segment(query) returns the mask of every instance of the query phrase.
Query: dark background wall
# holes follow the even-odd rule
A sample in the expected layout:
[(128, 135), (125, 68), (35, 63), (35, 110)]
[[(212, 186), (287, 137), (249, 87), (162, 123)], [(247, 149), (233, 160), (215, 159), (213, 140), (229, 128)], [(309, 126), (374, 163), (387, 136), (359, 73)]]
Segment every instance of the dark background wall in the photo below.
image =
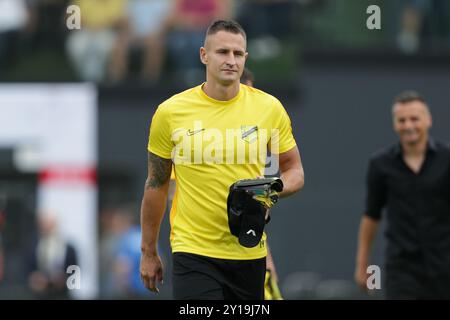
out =
[[(391, 122), (391, 101), (396, 94), (405, 89), (415, 89), (423, 93), (429, 101), (434, 119), (432, 134), (435, 138), (449, 141), (450, 98), (447, 91), (450, 83), (449, 64), (419, 63), (414, 60), (366, 60), (340, 59), (330, 62), (315, 58), (307, 60), (296, 82), (280, 88), (270, 83), (263, 83), (259, 86), (276, 94), (283, 103), (291, 117), (294, 133), (300, 148), (306, 177), (306, 185), (302, 192), (279, 203), (272, 211), (272, 222), (268, 225), (269, 241), (277, 265), (281, 284), (291, 272), (308, 271), (318, 272), (323, 278), (352, 280), (359, 220), (364, 210), (365, 186), (365, 172), (368, 159), (373, 152), (396, 141)], [(140, 204), (146, 173), (146, 149), (150, 120), (158, 104), (182, 88), (144, 90), (129, 88), (127, 93), (118, 95), (104, 88), (99, 95), (100, 206), (113, 202), (132, 201)], [(380, 231), (375, 243), (373, 263), (382, 265), (384, 241)], [(167, 214), (161, 233), (161, 242), (164, 250), (169, 251)]]

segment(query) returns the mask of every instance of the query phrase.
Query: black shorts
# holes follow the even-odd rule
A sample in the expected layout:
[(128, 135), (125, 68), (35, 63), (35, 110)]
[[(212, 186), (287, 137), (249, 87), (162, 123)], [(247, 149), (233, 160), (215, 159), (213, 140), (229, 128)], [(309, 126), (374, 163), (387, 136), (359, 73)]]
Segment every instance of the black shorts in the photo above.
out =
[(266, 257), (252, 260), (231, 260), (212, 258), (194, 254), (177, 252), (173, 254), (173, 295), (176, 300), (192, 299), (203, 300), (264, 300), (264, 283), (266, 267)]

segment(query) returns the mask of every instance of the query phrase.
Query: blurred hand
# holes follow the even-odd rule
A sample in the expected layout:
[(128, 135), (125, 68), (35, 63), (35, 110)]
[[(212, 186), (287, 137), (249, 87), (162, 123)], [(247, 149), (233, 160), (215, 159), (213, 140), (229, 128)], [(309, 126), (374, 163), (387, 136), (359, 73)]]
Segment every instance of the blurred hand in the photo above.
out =
[(150, 291), (158, 293), (159, 289), (156, 283), (163, 283), (163, 268), (161, 260), (158, 255), (151, 255), (141, 254), (140, 272), (141, 278), (146, 288), (148, 288)]
[(358, 264), (355, 269), (355, 271), (354, 278), (358, 286), (365, 292), (369, 291), (368, 290), (367, 285), (367, 280), (369, 275), (367, 273), (367, 264)]

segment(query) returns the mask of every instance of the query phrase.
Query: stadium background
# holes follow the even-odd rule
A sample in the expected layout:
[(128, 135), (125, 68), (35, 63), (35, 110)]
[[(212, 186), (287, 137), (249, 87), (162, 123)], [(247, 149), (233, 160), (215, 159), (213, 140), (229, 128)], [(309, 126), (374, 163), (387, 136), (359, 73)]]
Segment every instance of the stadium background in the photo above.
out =
[[(382, 297), (382, 290), (369, 297), (361, 294), (352, 282), (359, 220), (364, 208), (364, 183), (367, 160), (374, 151), (396, 140), (391, 128), (390, 106), (393, 96), (403, 89), (418, 89), (429, 101), (434, 118), (433, 137), (450, 140), (447, 121), (450, 117), (449, 98), (446, 90), (450, 81), (450, 8), (442, 1), (413, 1), (305, 0), (301, 1), (230, 1), (229, 16), (241, 22), (248, 32), (249, 67), (257, 77), (255, 86), (275, 95), (282, 101), (292, 120), (294, 134), (299, 145), (305, 170), (306, 184), (302, 192), (279, 203), (272, 212), (272, 222), (268, 226), (269, 240), (279, 276), (281, 290), (286, 299), (377, 299)], [(7, 12), (0, 12), (0, 92), (8, 91), (8, 85), (35, 84), (55, 85), (91, 83), (96, 103), (92, 118), (94, 122), (96, 188), (94, 200), (95, 241), (92, 249), (98, 276), (88, 298), (139, 298), (170, 299), (170, 268), (167, 214), (162, 226), (160, 248), (167, 264), (165, 284), (160, 295), (139, 295), (139, 291), (131, 292), (133, 281), (128, 278), (126, 264), (133, 260), (133, 256), (121, 253), (121, 242), (136, 223), (146, 174), (146, 145), (150, 120), (158, 104), (175, 93), (203, 81), (203, 70), (200, 64), (186, 70), (169, 45), (160, 76), (157, 80), (141, 79), (144, 49), (133, 45), (128, 60), (129, 74), (112, 82), (109, 76), (94, 81), (82, 77), (72, 62), (65, 45), (71, 33), (65, 26), (66, 10), (71, 1), (36, 0), (22, 2), (28, 9), (30, 20), (12, 33), (1, 29)], [(42, 171), (24, 170), (17, 166), (14, 147), (0, 145), (0, 209), (4, 222), (0, 224), (4, 260), (0, 282), (0, 299), (24, 298), (31, 299), (41, 297), (30, 289), (28, 261), (33, 240), (37, 235), (38, 187)], [(382, 30), (368, 30), (366, 8), (373, 3), (381, 7)], [(372, 263), (382, 266), (384, 242), (381, 231), (377, 237)], [(418, 26), (413, 43), (402, 41), (409, 22)], [(1, 103), (2, 115), (15, 107)], [(412, 10), (417, 14), (405, 22), (408, 10)], [(23, 96), (28, 94), (27, 87), (23, 87)], [(67, 152), (77, 146), (67, 145)]]

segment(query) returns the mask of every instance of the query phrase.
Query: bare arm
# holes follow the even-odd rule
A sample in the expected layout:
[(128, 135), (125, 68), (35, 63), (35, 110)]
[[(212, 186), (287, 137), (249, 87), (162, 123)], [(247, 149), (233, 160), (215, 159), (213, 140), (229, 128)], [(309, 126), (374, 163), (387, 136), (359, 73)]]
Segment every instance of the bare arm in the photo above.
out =
[(269, 270), (270, 270), (271, 274), (277, 283), (278, 281), (278, 276), (276, 270), (275, 264), (273, 259), (269, 245), (267, 243), (267, 248), (266, 265), (266, 269)]
[(286, 197), (300, 190), (304, 185), (304, 171), (302, 166), (301, 159), (298, 147), (294, 147), (294, 148), (290, 150), (279, 155), (279, 162), (281, 174), (281, 179), (283, 182), (284, 187), (282, 192), (280, 193), (280, 197)]
[(148, 153), (148, 175), (145, 186), (141, 209), (141, 228), (142, 234), (141, 249), (142, 253), (141, 260), (141, 277), (146, 287), (152, 291), (157, 292), (159, 291), (156, 285), (156, 281), (161, 282), (163, 278), (161, 261), (157, 251), (157, 244), (161, 222), (163, 218), (166, 206), (170, 176), (172, 164), (171, 159), (164, 159), (150, 152)]
[(368, 277), (367, 272), (367, 268), (369, 264), (369, 259), (372, 246), (376, 233), (378, 229), (379, 222), (368, 216), (364, 215), (361, 219), (359, 230), (358, 241), (358, 246), (356, 260), (355, 276), (355, 280), (360, 287), (364, 290), (367, 291), (367, 286), (366, 282)]

